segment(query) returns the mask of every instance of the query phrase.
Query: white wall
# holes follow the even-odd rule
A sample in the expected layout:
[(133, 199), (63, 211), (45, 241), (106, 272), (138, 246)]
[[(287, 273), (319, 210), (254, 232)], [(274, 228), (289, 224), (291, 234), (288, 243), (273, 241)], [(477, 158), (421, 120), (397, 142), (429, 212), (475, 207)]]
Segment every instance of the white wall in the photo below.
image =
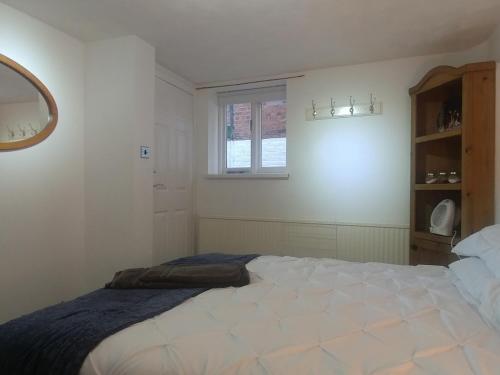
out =
[(140, 145), (152, 146), (154, 126), (154, 95), (155, 55), (153, 47), (136, 37), (131, 36), (92, 43), (87, 46), (86, 55), (87, 72), (86, 77), (85, 176), (85, 198), (86, 218), (85, 222), (86, 272), (89, 288), (101, 287), (119, 269), (151, 265), (153, 244), (153, 159), (140, 159)]
[(59, 110), (59, 123), (50, 137), (41, 143), (29, 149), (0, 153), (0, 322), (16, 316), (80, 294), (83, 289), (83, 275), (81, 267), (84, 251), (83, 225), (84, 217), (83, 193), (84, 61), (84, 47), (82, 43), (26, 15), (0, 4), (0, 52), (18, 62), (37, 76), (49, 89), (57, 102)]
[[(485, 43), (471, 50), (456, 54), (409, 58), (368, 64), (332, 68), (305, 72), (305, 77), (289, 80), (287, 86), (287, 100), (288, 104), (287, 123), (289, 180), (209, 180), (204, 177), (213, 163), (213, 151), (207, 147), (215, 142), (207, 128), (213, 120), (216, 90), (200, 90), (195, 99), (197, 142), (199, 152), (197, 164), (198, 177), (197, 190), (198, 213), (199, 217), (221, 217), (256, 218), (384, 225), (408, 226), (409, 222), (410, 160), (410, 101), (408, 90), (432, 67), (443, 64), (457, 65), (486, 59), (489, 44)], [(367, 102), (371, 91), (383, 102), (383, 116), (329, 120), (310, 122), (305, 121), (305, 109), (311, 106), (312, 98), (320, 105), (329, 105), (330, 96), (334, 98), (340, 106), (351, 94), (359, 101)]]
[(75, 297), (86, 291), (100, 287), (119, 269), (150, 265), (152, 261), (153, 220), (152, 161), (139, 158), (139, 147), (153, 144), (155, 55), (154, 48), (138, 38), (133, 36), (98, 42), (86, 46), (78, 41), (0, 3), (0, 52), (20, 63), (37, 76), (53, 94), (59, 109), (59, 122), (54, 132), (48, 139), (30, 149), (0, 153), (0, 286), (0, 322), (51, 304)]
[[(216, 172), (217, 145), (217, 90), (200, 90), (195, 99), (195, 115), (198, 154), (197, 165), (198, 251), (256, 252), (305, 256), (327, 256), (354, 261), (378, 261), (404, 264), (408, 262), (410, 171), (410, 100), (408, 89), (417, 83), (428, 70), (438, 65), (458, 65), (490, 59), (491, 44), (486, 42), (476, 47), (459, 53), (410, 58), (351, 66), (339, 67), (305, 72), (305, 77), (287, 80), (287, 139), (289, 180), (222, 180), (206, 179), (204, 174)], [(351, 94), (360, 102), (367, 102), (371, 91), (383, 102), (383, 116), (306, 122), (305, 113), (313, 98), (320, 106), (327, 106), (332, 96), (339, 105), (346, 104)]]
[(491, 60), (500, 61), (500, 24), (493, 33), (489, 39), (488, 44), (489, 42), (489, 52)]

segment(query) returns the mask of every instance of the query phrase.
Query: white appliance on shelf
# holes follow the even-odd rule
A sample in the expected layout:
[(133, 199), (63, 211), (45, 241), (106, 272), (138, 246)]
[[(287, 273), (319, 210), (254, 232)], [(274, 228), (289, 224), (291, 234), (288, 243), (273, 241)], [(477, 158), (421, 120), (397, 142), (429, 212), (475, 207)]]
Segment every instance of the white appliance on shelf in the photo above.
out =
[(451, 236), (453, 232), (454, 227), (456, 223), (455, 216), (457, 209), (454, 201), (450, 199), (445, 199), (438, 204), (434, 209), (431, 216), (430, 225), (430, 232), (434, 234), (445, 236)]

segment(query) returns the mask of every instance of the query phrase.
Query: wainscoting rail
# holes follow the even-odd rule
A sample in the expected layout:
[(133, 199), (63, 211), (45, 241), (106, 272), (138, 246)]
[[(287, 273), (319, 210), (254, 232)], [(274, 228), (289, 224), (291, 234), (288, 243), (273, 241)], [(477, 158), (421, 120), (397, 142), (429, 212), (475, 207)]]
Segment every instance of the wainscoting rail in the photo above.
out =
[(335, 258), (349, 261), (370, 262), (379, 262), (399, 264), (408, 264), (409, 234), (408, 225), (366, 224), (342, 223), (300, 220), (219, 217), (197, 217), (197, 252), (203, 253), (214, 251), (237, 253), (257, 252), (261, 254), (286, 255), (301, 257)]

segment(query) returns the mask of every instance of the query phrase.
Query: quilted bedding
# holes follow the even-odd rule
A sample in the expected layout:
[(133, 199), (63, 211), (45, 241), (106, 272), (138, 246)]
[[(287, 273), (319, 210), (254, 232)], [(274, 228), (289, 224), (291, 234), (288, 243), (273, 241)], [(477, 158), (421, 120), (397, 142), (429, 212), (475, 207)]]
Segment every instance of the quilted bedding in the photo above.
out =
[(182, 374), (419, 374), (470, 374), (493, 375), (500, 374), (500, 333), (488, 325), (454, 285), (454, 275), (444, 267), (430, 266), (412, 267), (373, 263), (362, 264), (326, 259), (262, 256), (247, 264), (252, 280), (250, 285), (240, 288), (213, 289), (197, 296), (169, 311), (119, 332), (103, 341), (87, 358), (81, 370), (81, 375)]

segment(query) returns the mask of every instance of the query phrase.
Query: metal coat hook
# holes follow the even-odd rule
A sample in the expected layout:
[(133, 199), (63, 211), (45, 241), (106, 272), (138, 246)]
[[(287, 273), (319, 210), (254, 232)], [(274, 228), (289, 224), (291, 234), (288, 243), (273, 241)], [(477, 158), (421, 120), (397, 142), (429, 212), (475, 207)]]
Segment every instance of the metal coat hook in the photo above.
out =
[(12, 139), (15, 137), (15, 133), (8, 125), (7, 127), (9, 135), (9, 138)]
[(316, 105), (313, 99), (312, 101), (312, 105), (313, 113), (312, 111), (313, 118), (316, 118), (318, 114), (317, 110), (316, 109)]
[(330, 113), (333, 118), (335, 115), (335, 100), (334, 102), (332, 97), (331, 100), (331, 108)]
[(31, 134), (34, 136), (35, 135), (38, 133), (38, 130), (37, 130), (33, 127), (31, 123), (29, 123), (29, 126), (31, 130)]
[(18, 127), (20, 131), (20, 135), (21, 133), (22, 137), (25, 137), (26, 135), (26, 131), (23, 126), (23, 128), (21, 128), (21, 127), (18, 123), (17, 127)]
[(351, 95), (349, 100), (350, 106), (349, 111), (352, 117), (354, 114), (354, 107), (355, 101)]
[(371, 92), (370, 95), (370, 103), (369, 110), (372, 115), (375, 111), (375, 106), (376, 96), (375, 98)]

